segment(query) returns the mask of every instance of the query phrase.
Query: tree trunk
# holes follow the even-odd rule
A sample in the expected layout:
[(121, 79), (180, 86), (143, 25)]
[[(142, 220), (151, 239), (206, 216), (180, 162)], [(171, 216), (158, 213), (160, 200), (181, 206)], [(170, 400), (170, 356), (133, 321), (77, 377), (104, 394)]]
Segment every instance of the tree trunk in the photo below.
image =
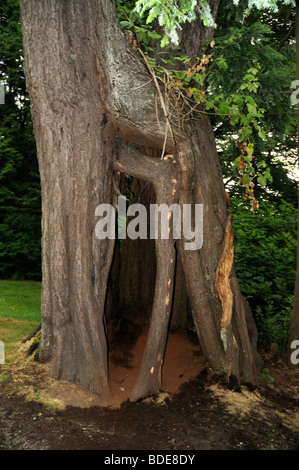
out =
[[(233, 269), (233, 232), (230, 218), (227, 214), (223, 181), (212, 128), (206, 117), (187, 123), (184, 128), (177, 126), (175, 119), (170, 123), (164, 106), (162, 92), (157, 94), (157, 89), (138, 53), (131, 50), (120, 27), (113, 0), (35, 0), (20, 0), (25, 56), (25, 72), (30, 95), (42, 186), (43, 222), (43, 274), (41, 359), (50, 362), (54, 377), (80, 382), (94, 392), (105, 394), (109, 389), (104, 312), (108, 276), (114, 249), (114, 239), (98, 240), (95, 235), (95, 208), (102, 203), (117, 203), (113, 188), (113, 171), (119, 171), (154, 184), (157, 204), (171, 204), (177, 201), (182, 209), (184, 204), (203, 204), (203, 245), (201, 249), (187, 250), (185, 237), (177, 241), (194, 321), (205, 356), (212, 368), (227, 373), (228, 381), (233, 389), (243, 381), (255, 386), (257, 382), (253, 343), (249, 336), (246, 320), (250, 317), (240, 293)], [(173, 293), (175, 258), (174, 240), (170, 231), (169, 239), (155, 239), (157, 272), (149, 333), (138, 381), (131, 395), (132, 401), (157, 392), (161, 385), (161, 375)], [(199, 53), (202, 41), (213, 33), (211, 28), (205, 28), (199, 21), (187, 26), (181, 42), (190, 56)], [(137, 150), (139, 146), (162, 149), (175, 158), (160, 159), (148, 157)], [(216, 15), (219, 0), (211, 0), (212, 8)]]
[(184, 268), (189, 299), (193, 316), (203, 351), (212, 369), (227, 373), (228, 381), (232, 388), (239, 387), (241, 381), (257, 386), (257, 375), (253, 351), (257, 345), (251, 343), (247, 329), (244, 300), (240, 293), (233, 267), (233, 230), (231, 224), (231, 217), (227, 213), (226, 201), (222, 175), (211, 126), (205, 115), (202, 115), (200, 121), (189, 125), (187, 133), (188, 138), (182, 142), (178, 155), (178, 160), (182, 169), (182, 179), (180, 195), (180, 204), (186, 204), (203, 203), (203, 244), (200, 250), (188, 251), (183, 248), (184, 238), (179, 245)]
[(95, 56), (98, 45), (95, 41), (95, 36), (100, 26), (99, 21), (90, 22), (95, 12), (93, 2), (25, 1), (21, 3), (27, 85), (30, 95), (42, 188), (42, 257), (43, 273), (42, 296), (42, 335), (40, 357), (42, 362), (51, 362), (53, 377), (76, 381), (97, 393), (104, 394), (108, 392), (107, 352), (103, 317), (107, 280), (113, 252), (114, 240), (99, 240), (94, 236), (95, 207), (102, 202), (113, 202), (110, 165), (113, 156), (114, 130), (105, 109), (105, 104), (100, 94)]

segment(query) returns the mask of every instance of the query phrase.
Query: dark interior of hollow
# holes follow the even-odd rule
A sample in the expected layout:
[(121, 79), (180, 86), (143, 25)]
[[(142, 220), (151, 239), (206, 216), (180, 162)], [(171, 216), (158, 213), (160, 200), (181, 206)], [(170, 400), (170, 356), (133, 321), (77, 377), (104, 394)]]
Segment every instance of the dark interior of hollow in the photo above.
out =
[[(140, 335), (148, 329), (150, 320), (155, 286), (156, 266), (155, 241), (148, 236), (147, 240), (140, 239), (132, 240), (128, 238), (121, 240), (116, 239), (113, 260), (110, 271), (106, 301), (106, 318), (109, 361), (118, 361), (118, 364), (125, 367), (130, 365), (131, 352)], [(170, 331), (187, 330), (191, 335), (195, 335), (192, 321), (188, 307), (188, 300), (183, 271), (179, 257), (177, 255), (172, 309), (169, 327)], [(127, 205), (135, 203), (143, 204), (147, 208), (148, 220), (148, 235), (149, 233), (149, 210), (150, 204), (155, 203), (155, 191), (151, 184), (134, 178), (124, 182), (121, 176), (120, 183), (120, 191), (129, 198)]]

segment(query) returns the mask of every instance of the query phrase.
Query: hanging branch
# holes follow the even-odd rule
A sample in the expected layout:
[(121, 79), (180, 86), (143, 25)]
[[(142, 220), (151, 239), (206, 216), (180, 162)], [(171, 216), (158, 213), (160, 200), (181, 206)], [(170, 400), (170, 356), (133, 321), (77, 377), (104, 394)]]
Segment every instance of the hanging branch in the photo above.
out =
[(173, 144), (175, 144), (175, 140), (171, 125), (169, 119), (167, 110), (165, 102), (160, 88), (157, 79), (156, 75), (154, 71), (150, 65), (147, 58), (140, 48), (138, 48), (139, 53), (140, 53), (144, 60), (152, 76), (153, 80), (158, 92), (162, 108), (166, 122), (166, 129), (164, 142), (162, 156), (161, 154), (161, 159), (163, 158), (166, 146), (167, 136), (167, 129), (169, 129)]

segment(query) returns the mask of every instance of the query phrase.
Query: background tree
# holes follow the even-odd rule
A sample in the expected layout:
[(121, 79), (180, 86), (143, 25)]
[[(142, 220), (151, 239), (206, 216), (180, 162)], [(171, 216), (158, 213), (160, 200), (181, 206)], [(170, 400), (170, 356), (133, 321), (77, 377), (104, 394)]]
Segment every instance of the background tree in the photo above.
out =
[[(291, 355), (293, 351), (293, 341), (297, 341), (299, 337), (299, 248), (298, 250), (299, 243), (299, 239), (298, 237), (297, 246), (297, 253), (296, 278), (294, 298), (293, 305), (293, 309), (289, 332), (289, 339), (287, 351), (287, 361), (290, 366), (294, 366), (291, 359)], [(299, 5), (297, 1), (296, 6), (296, 24), (295, 28), (296, 32), (296, 75), (297, 81), (299, 78), (299, 47), (298, 43), (299, 33)], [(297, 139), (299, 139), (299, 107), (297, 107)], [(297, 155), (299, 159), (299, 140), (297, 140)]]
[(40, 279), (41, 269), (40, 236), (41, 232), (40, 225), (41, 210), (40, 205), (40, 186), (35, 144), (32, 127), (29, 105), (29, 100), (26, 90), (25, 80), (22, 63), (22, 38), (19, 17), (18, 1), (10, 0), (0, 5), (0, 36), (1, 40), (0, 57), (0, 81), (5, 84), (5, 105), (0, 106), (0, 203), (0, 277), (7, 277)]

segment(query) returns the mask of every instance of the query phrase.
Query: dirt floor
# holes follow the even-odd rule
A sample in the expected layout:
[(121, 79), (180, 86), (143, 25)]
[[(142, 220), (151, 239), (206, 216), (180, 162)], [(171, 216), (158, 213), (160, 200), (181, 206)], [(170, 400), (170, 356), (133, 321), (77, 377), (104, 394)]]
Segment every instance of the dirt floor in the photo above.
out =
[[(299, 370), (290, 370), (281, 359), (272, 360), (268, 351), (261, 351), (265, 361), (266, 381), (262, 380), (259, 389), (251, 392), (244, 387), (240, 393), (228, 391), (224, 378), (211, 376), (197, 342), (192, 335), (170, 333), (163, 372), (163, 390), (155, 396), (133, 403), (128, 400), (130, 390), (136, 378), (146, 336), (140, 330), (131, 344), (121, 342), (116, 325), (111, 341), (110, 368), (111, 396), (104, 399), (93, 395), (78, 385), (50, 379), (47, 367), (34, 360), (34, 353), (28, 356), (28, 348), (34, 344), (34, 339), (21, 344), (14, 357), (0, 371), (0, 450), (93, 450), (114, 451), (141, 450), (160, 451), (237, 450), (299, 450)], [(125, 328), (129, 333), (129, 324)]]

